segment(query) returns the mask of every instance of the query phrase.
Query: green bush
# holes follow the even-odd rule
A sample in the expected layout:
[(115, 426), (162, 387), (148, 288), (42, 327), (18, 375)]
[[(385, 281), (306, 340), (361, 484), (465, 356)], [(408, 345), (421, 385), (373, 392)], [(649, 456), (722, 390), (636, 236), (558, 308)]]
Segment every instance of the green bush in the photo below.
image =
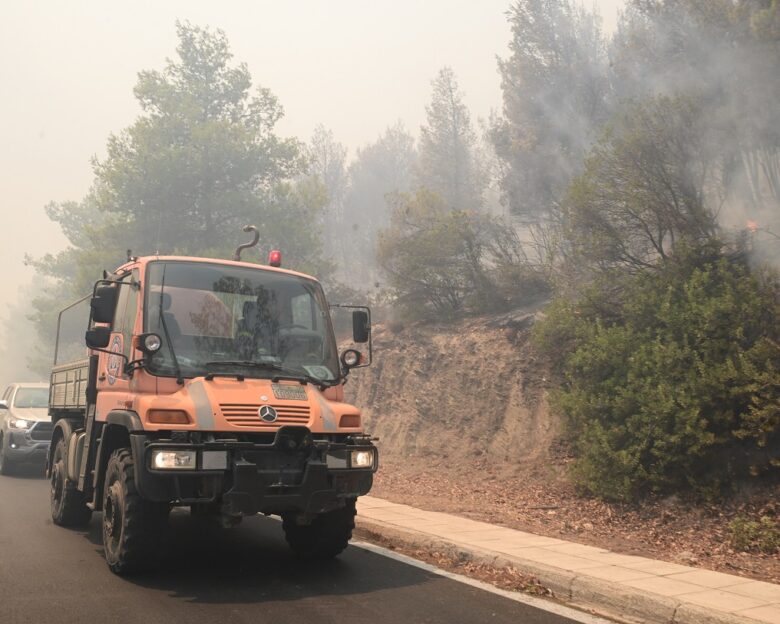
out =
[(751, 520), (743, 516), (738, 516), (729, 524), (730, 540), (732, 546), (737, 550), (742, 551), (766, 553), (771, 555), (780, 551), (780, 524), (775, 520), (767, 516), (763, 516), (757, 521)]
[(690, 488), (711, 496), (736, 479), (777, 469), (780, 440), (780, 360), (778, 300), (774, 278), (752, 272), (742, 259), (725, 257), (718, 249), (683, 252), (656, 271), (623, 278), (621, 283), (596, 286), (577, 304), (563, 300), (555, 303), (535, 332), (538, 345), (549, 353), (561, 380), (553, 404), (567, 417), (578, 456), (573, 473), (586, 490), (608, 499), (629, 500), (648, 492), (667, 492)]

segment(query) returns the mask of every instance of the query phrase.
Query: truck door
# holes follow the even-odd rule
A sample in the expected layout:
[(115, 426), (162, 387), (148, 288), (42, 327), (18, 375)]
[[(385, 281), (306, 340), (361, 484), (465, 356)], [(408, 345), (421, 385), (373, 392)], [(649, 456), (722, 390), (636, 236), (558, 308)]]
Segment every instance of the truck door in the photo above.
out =
[(119, 290), (110, 339), (107, 349), (110, 353), (100, 353), (98, 368), (98, 380), (97, 419), (103, 421), (112, 409), (126, 409), (132, 397), (130, 393), (130, 378), (125, 372), (125, 364), (135, 356), (132, 341), (139, 310), (140, 299), (139, 294), (140, 286), (138, 269), (134, 270), (120, 280), (118, 286)]

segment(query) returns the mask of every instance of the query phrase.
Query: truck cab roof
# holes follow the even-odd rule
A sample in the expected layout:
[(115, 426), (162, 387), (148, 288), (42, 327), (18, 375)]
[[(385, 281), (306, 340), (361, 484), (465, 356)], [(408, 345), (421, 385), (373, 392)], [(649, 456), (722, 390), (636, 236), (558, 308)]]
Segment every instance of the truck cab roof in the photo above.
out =
[(160, 255), (139, 257), (122, 265), (116, 269), (115, 273), (119, 273), (138, 265), (145, 266), (151, 262), (159, 261), (172, 262), (206, 263), (237, 267), (265, 270), (271, 272), (285, 274), (314, 281), (318, 281), (316, 278), (310, 275), (280, 267), (274, 267), (269, 265), (252, 262), (242, 261), (228, 260), (217, 258)]

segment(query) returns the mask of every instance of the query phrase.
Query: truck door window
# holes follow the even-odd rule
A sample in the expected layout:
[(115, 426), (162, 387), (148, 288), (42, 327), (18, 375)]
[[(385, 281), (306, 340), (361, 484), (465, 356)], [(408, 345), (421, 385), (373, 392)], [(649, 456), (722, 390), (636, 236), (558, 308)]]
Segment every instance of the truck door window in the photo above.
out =
[(134, 270), (133, 274), (124, 277), (120, 282), (119, 286), (120, 290), (115, 313), (113, 327), (113, 331), (121, 333), (123, 340), (123, 346), (122, 350), (123, 354), (129, 358), (131, 357), (132, 338), (137, 314), (138, 296), (136, 273)]

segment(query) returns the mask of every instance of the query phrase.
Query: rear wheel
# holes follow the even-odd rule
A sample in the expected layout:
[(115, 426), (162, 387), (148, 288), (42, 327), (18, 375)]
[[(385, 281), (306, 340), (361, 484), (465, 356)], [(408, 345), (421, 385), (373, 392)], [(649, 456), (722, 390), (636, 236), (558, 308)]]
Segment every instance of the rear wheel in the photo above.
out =
[(50, 472), (50, 494), (51, 512), (54, 523), (61, 526), (76, 527), (87, 525), (91, 518), (91, 510), (87, 507), (84, 495), (74, 487), (74, 483), (68, 482), (66, 465), (67, 453), (66, 443), (65, 439), (60, 439), (56, 444)]
[(103, 541), (105, 557), (110, 568), (114, 573), (121, 575), (138, 572), (154, 568), (160, 561), (169, 512), (168, 503), (158, 503), (142, 499), (135, 486), (134, 461), (130, 449), (119, 449), (113, 453), (107, 465), (103, 495)]
[(326, 559), (335, 557), (343, 551), (347, 546), (355, 526), (354, 519), (356, 512), (354, 499), (349, 499), (344, 507), (319, 515), (308, 525), (299, 524), (295, 515), (289, 514), (283, 515), (283, 527), (288, 544), (298, 556), (311, 559)]
[(5, 447), (5, 442), (4, 437), (2, 433), (0, 433), (0, 475), (7, 476), (13, 474), (15, 466), (11, 459), (7, 455)]

